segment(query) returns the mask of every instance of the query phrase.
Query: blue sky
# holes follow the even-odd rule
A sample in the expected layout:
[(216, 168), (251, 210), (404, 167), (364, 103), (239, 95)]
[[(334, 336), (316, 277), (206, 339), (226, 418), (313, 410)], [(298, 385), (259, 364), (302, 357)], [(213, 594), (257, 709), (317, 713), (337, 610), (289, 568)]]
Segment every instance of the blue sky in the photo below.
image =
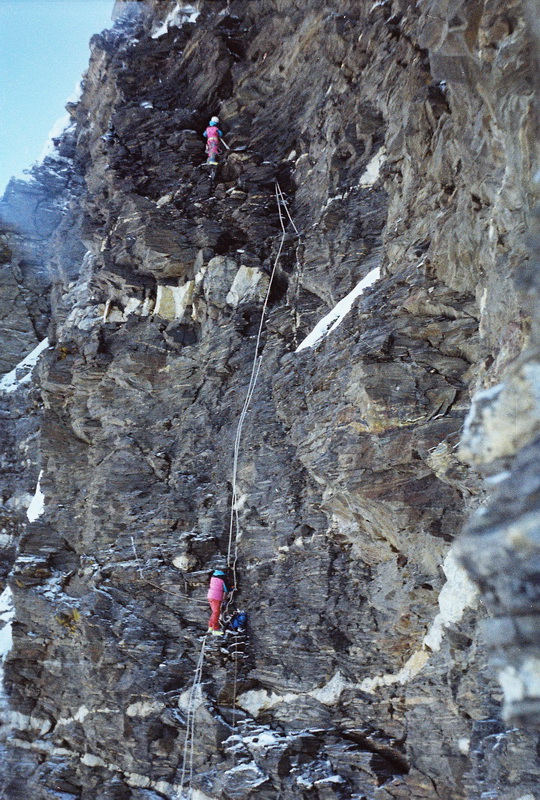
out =
[(88, 65), (89, 51), (88, 43), (92, 35), (112, 25), (111, 16), (114, 0), (0, 0), (0, 197), (11, 175), (18, 175), (38, 159), (54, 123), (65, 114), (65, 103), (74, 92), (77, 83)]

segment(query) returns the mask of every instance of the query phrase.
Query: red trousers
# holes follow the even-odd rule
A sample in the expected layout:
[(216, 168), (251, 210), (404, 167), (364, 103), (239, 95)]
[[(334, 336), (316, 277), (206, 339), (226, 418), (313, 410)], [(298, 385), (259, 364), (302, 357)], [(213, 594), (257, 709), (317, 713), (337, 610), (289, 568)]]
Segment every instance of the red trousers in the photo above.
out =
[(221, 606), (221, 601), (216, 599), (209, 599), (208, 601), (211, 607), (212, 612), (208, 623), (208, 627), (214, 630), (220, 630), (220, 626), (219, 621)]
[(208, 139), (206, 147), (206, 152), (210, 158), (216, 158), (220, 153), (219, 139), (216, 138)]

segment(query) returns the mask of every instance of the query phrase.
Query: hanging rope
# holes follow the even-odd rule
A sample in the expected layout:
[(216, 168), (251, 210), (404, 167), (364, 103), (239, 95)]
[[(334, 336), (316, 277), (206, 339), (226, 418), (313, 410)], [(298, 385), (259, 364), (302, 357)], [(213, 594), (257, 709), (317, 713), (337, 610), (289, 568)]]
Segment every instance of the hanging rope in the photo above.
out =
[[(259, 352), (266, 314), (273, 282), (286, 237), (285, 217), (282, 211), (283, 207), (297, 235), (300, 235), (289, 212), (285, 198), (279, 184), (276, 179), (275, 188), (276, 200), (281, 230), (281, 238), (271, 272), (267, 291), (263, 305), (257, 334), (253, 361), (246, 396), (239, 419), (235, 437), (233, 461), (232, 490), (227, 557), (227, 566), (233, 570), (233, 592), (236, 584), (236, 565), (238, 557), (238, 541), (240, 533), (240, 524), (238, 504), (239, 500), (237, 486), (238, 464), (243, 427), (257, 382), (263, 357)], [(178, 796), (179, 800), (190, 800), (192, 791), (195, 727), (195, 705), (201, 682), (207, 636), (205, 635), (196, 667), (193, 683), (188, 702), (182, 769)], [(236, 698), (238, 674), (238, 652), (234, 653), (234, 670), (232, 724), (235, 727), (236, 717)], [(232, 595), (231, 591), (227, 605), (231, 602)], [(184, 786), (186, 786), (186, 795), (184, 798)]]
[(192, 792), (191, 786), (193, 775), (194, 744), (196, 701), (200, 688), (207, 636), (204, 636), (195, 671), (194, 678), (188, 701), (188, 706), (186, 718), (186, 731), (183, 752), (183, 759), (179, 791), (178, 796), (179, 800), (184, 800), (184, 785), (187, 785), (186, 796), (187, 799), (191, 798)]
[(206, 605), (206, 601), (194, 599), (186, 594), (181, 594), (165, 588), (145, 578), (143, 572), (143, 568), (137, 552), (133, 536), (131, 536), (131, 542), (140, 576), (139, 581), (155, 588), (163, 592), (182, 599), (187, 599), (191, 602), (200, 603)]
[[(295, 283), (293, 293), (293, 301), (291, 304), (291, 313), (293, 325), (293, 346), (296, 351), (298, 344), (298, 340), (297, 336), (301, 318), (301, 316), (298, 312), (299, 291), (301, 282), (303, 278), (303, 264), (300, 258), (299, 253), (300, 244), (298, 240), (296, 247)], [(299, 240), (301, 235), (296, 226), (290, 214), (286, 200), (283, 195), (281, 188), (279, 187), (280, 196), (288, 218)]]
[(238, 509), (238, 493), (237, 489), (238, 461), (244, 421), (248, 412), (259, 374), (262, 361), (262, 354), (258, 354), (265, 321), (266, 313), (275, 274), (287, 235), (284, 216), (282, 212), (283, 207), (297, 235), (300, 234), (290, 214), (285, 197), (277, 180), (275, 184), (275, 194), (281, 229), (281, 238), (270, 276), (269, 284), (263, 305), (257, 334), (252, 368), (246, 396), (237, 427), (234, 446), (231, 507), (227, 556), (227, 566), (232, 568), (235, 587), (236, 583), (236, 566), (238, 555), (238, 541), (240, 534), (240, 525)]

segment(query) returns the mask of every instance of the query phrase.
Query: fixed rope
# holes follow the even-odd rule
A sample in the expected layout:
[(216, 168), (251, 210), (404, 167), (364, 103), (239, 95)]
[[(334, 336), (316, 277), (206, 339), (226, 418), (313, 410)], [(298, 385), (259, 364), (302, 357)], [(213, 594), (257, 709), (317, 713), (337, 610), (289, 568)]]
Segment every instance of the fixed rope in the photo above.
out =
[[(195, 671), (194, 678), (188, 701), (188, 706), (186, 718), (186, 731), (183, 751), (182, 768), (178, 796), (178, 800), (190, 800), (192, 792), (193, 764), (194, 755), (195, 723), (196, 702), (200, 689), (207, 637), (204, 636)], [(184, 798), (184, 786), (186, 786), (186, 794)]]
[(140, 577), (138, 580), (142, 583), (146, 584), (163, 592), (182, 599), (187, 599), (191, 602), (200, 603), (206, 605), (206, 601), (198, 600), (192, 598), (188, 595), (178, 593), (161, 586), (145, 578), (142, 565), (136, 549), (134, 538), (131, 536), (131, 541), (136, 563), (138, 568)]
[[(300, 234), (289, 212), (285, 197), (277, 180), (275, 184), (276, 200), (281, 230), (281, 237), (273, 265), (259, 323), (251, 372), (245, 399), (239, 419), (235, 437), (233, 459), (232, 489), (227, 558), (227, 565), (233, 572), (233, 592), (236, 586), (236, 566), (238, 558), (238, 542), (240, 534), (239, 501), (237, 486), (238, 464), (243, 428), (257, 382), (262, 362), (262, 355), (259, 351), (272, 285), (287, 235), (283, 207), (296, 235)], [(204, 636), (189, 697), (186, 721), (186, 734), (184, 744), (182, 769), (178, 796), (180, 800), (190, 800), (192, 793), (196, 706), (197, 695), (200, 689), (207, 636)], [(238, 651), (234, 656), (234, 673), (232, 723), (234, 728), (236, 717), (236, 698), (238, 674)], [(228, 605), (232, 598), (232, 592), (230, 593)], [(184, 798), (184, 787), (186, 787), (186, 794)]]
[(287, 235), (284, 215), (281, 208), (284, 208), (287, 216), (296, 234), (300, 234), (290, 214), (285, 197), (277, 179), (275, 185), (275, 195), (281, 229), (281, 237), (270, 276), (269, 283), (262, 309), (257, 335), (251, 373), (246, 396), (240, 416), (236, 432), (234, 447), (232, 483), (231, 509), (229, 524), (229, 534), (227, 556), (227, 566), (233, 570), (233, 589), (236, 585), (236, 566), (238, 555), (238, 542), (240, 534), (240, 525), (238, 503), (239, 499), (237, 489), (238, 461), (244, 423), (256, 385), (262, 362), (262, 354), (259, 354), (260, 343), (262, 335), (273, 282), (279, 261)]

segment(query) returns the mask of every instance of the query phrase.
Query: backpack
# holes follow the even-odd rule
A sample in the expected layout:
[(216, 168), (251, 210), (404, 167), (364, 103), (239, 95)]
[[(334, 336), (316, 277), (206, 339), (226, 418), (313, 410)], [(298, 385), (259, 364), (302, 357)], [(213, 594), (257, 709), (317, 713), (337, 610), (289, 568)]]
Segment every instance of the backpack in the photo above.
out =
[(241, 631), (245, 630), (247, 623), (247, 616), (246, 612), (238, 612), (233, 615), (229, 623), (231, 630), (236, 631)]

